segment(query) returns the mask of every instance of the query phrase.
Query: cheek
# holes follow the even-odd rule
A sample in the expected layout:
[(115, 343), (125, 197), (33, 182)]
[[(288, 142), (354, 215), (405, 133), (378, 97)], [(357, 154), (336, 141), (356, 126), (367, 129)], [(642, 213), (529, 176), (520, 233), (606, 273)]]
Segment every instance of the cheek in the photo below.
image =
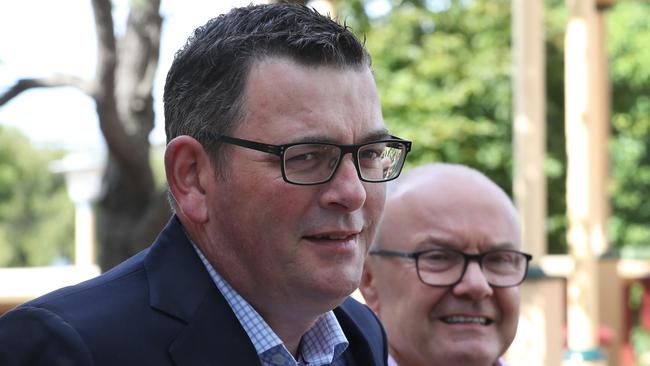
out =
[(366, 220), (372, 223), (373, 228), (377, 226), (378, 222), (382, 215), (384, 209), (386, 198), (386, 183), (365, 183), (366, 195), (366, 200), (363, 209), (365, 213)]
[[(282, 188), (265, 194), (266, 199), (260, 203), (264, 207), (262, 212), (256, 215), (266, 215), (264, 219), (269, 231), (278, 233), (280, 231), (291, 231), (290, 236), (297, 235), (307, 229), (313, 228), (313, 223), (318, 216), (319, 211), (315, 196), (310, 190), (296, 191), (291, 187), (282, 187)], [(302, 187), (296, 186), (300, 189)]]
[(386, 194), (387, 188), (386, 183), (368, 183), (364, 186), (366, 187), (367, 200), (367, 204), (371, 206), (376, 210), (383, 211), (386, 199)]
[(313, 200), (313, 194), (309, 188), (288, 184), (281, 179), (269, 180), (264, 181), (256, 178), (254, 181), (263, 183), (253, 184), (242, 182), (242, 188), (246, 191), (242, 199), (248, 211), (248, 214), (260, 217), (264, 220), (279, 224), (281, 223), (294, 222), (299, 218), (304, 215)]
[(416, 278), (410, 278), (408, 279), (401, 279), (394, 288), (400, 290), (395, 290), (391, 299), (392, 303), (382, 308), (383, 312), (387, 313), (386, 316), (392, 316), (399, 326), (406, 329), (412, 329), (413, 333), (427, 333), (431, 328), (431, 322), (435, 316), (435, 310), (437, 305), (444, 297), (447, 290), (435, 288), (418, 284), (409, 284), (413, 281), (420, 281)]
[(303, 212), (298, 210), (301, 194), (297, 192), (289, 191), (292, 187), (284, 182), (276, 182), (276, 180), (259, 177), (251, 178), (237, 176), (228, 181), (224, 188), (215, 198), (219, 203), (211, 206), (215, 207), (213, 214), (221, 224), (223, 230), (229, 232), (238, 241), (246, 240), (257, 242), (264, 240), (270, 242), (280, 241), (286, 242), (288, 230), (295, 230), (297, 220)]
[(450, 289), (446, 288), (440, 288), (423, 285), (422, 288), (417, 295), (420, 299), (421, 309), (420, 310), (424, 313), (426, 313), (427, 319), (420, 319), (424, 322), (426, 320), (428, 325), (437, 318), (437, 305), (443, 301), (446, 296), (452, 296)]
[(501, 289), (497, 294), (497, 301), (502, 318), (503, 333), (509, 337), (513, 337), (516, 330), (519, 317), (520, 299), (520, 288), (508, 288), (506, 289)]
[[(441, 344), (440, 336), (436, 324), (436, 306), (444, 297), (444, 291), (435, 288), (427, 289), (420, 288), (418, 285), (416, 290), (405, 293), (398, 299), (402, 306), (397, 313), (393, 315), (392, 324), (394, 332), (397, 336), (393, 338), (398, 349), (419, 353), (430, 354), (432, 346)], [(385, 309), (385, 311), (394, 311), (397, 309)]]

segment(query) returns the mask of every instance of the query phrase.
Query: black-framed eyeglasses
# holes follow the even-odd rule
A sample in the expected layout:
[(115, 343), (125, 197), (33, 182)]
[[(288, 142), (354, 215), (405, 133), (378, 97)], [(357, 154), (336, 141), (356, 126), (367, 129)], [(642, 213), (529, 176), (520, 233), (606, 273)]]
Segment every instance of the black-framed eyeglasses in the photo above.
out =
[(469, 254), (451, 249), (431, 249), (411, 253), (386, 250), (372, 250), (368, 254), (386, 257), (398, 257), (407, 258), (415, 261), (418, 278), (425, 284), (436, 287), (452, 287), (461, 282), (470, 261), (477, 261), (488, 283), (494, 287), (513, 287), (522, 283), (526, 277), (529, 263), (533, 255), (518, 251), (507, 249), (499, 249), (477, 254)]
[(346, 145), (322, 142), (294, 143), (279, 145), (274, 145), (222, 135), (212, 136), (218, 141), (276, 155), (281, 158), (281, 168), (283, 179), (289, 183), (299, 185), (314, 185), (328, 182), (334, 175), (344, 155), (350, 153), (353, 157), (353, 161), (361, 181), (374, 183), (390, 181), (398, 177), (403, 167), (405, 159), (411, 148), (411, 142), (394, 136), (387, 139), (358, 144)]

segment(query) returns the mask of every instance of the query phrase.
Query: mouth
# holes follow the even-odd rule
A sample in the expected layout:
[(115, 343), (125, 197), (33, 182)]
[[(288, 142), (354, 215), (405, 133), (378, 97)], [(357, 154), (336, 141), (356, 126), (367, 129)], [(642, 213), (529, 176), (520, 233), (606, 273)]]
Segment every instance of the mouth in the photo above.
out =
[(468, 324), (486, 326), (492, 324), (493, 320), (489, 318), (480, 316), (466, 316), (455, 315), (451, 316), (446, 316), (438, 318), (443, 322), (447, 324), (454, 325), (461, 324)]
[(311, 241), (318, 242), (346, 242), (356, 240), (360, 236), (361, 230), (354, 228), (349, 228), (345, 229), (341, 228), (322, 228), (319, 230), (314, 230), (311, 232), (305, 233), (304, 238)]
[(342, 250), (347, 252), (358, 247), (359, 241), (359, 232), (355, 231), (340, 231), (338, 232), (324, 232), (311, 235), (306, 235), (302, 238), (307, 241), (322, 248), (326, 248), (329, 250)]
[(357, 235), (355, 234), (321, 234), (317, 235), (305, 236), (307, 239), (315, 241), (344, 241), (351, 240)]

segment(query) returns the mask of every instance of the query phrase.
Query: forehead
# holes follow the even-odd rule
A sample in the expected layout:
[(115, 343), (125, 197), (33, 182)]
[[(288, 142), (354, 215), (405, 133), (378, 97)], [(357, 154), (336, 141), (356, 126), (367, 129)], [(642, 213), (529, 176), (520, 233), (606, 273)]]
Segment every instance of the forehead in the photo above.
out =
[(369, 67), (356, 67), (304, 66), (289, 59), (272, 57), (254, 63), (248, 77), (244, 94), (244, 118), (242, 128), (256, 131), (265, 135), (264, 141), (271, 143), (286, 143), (305, 135), (319, 136), (345, 143), (351, 143), (363, 138), (365, 134), (374, 133), (378, 130), (385, 130), (378, 93)]
[(505, 195), (501, 195), (492, 190), (452, 181), (447, 184), (424, 184), (389, 198), (387, 202), (380, 235), (392, 241), (398, 241), (393, 236), (398, 235), (402, 236), (401, 245), (403, 250), (421, 250), (440, 245), (466, 251), (483, 251), (506, 245), (519, 249), (521, 244), (520, 240), (519, 223), (514, 208)]

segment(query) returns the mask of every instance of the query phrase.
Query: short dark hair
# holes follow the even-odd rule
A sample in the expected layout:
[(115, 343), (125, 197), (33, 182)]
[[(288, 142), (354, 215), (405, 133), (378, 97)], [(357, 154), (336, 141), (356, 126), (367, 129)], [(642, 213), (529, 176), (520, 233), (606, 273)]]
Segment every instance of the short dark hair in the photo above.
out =
[(364, 46), (345, 24), (341, 24), (309, 7), (293, 4), (264, 4), (237, 8), (210, 20), (203, 26), (197, 28), (184, 46), (177, 52), (167, 76), (164, 94), (165, 128), (168, 142), (179, 135), (189, 135), (197, 139), (210, 152), (211, 158), (219, 159), (219, 144), (207, 141), (206, 132), (214, 134), (229, 134), (242, 116), (244, 88), (252, 65), (268, 57), (286, 57), (304, 66), (322, 66), (362, 68), (370, 66), (370, 58)]

